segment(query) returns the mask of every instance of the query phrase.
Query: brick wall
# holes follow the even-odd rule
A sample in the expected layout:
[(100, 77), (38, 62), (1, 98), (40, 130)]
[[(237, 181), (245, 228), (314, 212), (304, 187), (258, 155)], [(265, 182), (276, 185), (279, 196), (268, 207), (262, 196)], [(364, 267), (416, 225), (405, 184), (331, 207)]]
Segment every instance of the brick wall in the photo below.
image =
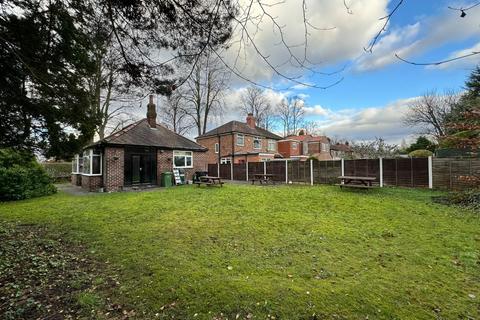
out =
[(82, 188), (83, 188), (89, 191), (98, 191), (103, 185), (103, 177), (101, 176), (92, 176), (82, 175), (81, 182)]
[(124, 148), (106, 147), (104, 153), (104, 186), (106, 192), (117, 191), (121, 191), (124, 185)]
[(81, 180), (82, 176), (81, 174), (71, 174), (71, 181), (72, 185), (79, 186), (83, 185), (82, 184), (82, 178)]
[[(262, 136), (262, 144), (260, 149), (254, 149), (254, 136), (244, 135), (244, 145), (239, 147), (236, 143), (237, 139), (237, 133), (233, 134), (224, 135), (220, 136), (220, 157), (230, 157), (233, 152), (237, 153), (248, 152), (275, 153), (277, 151), (268, 151), (268, 139)], [(218, 161), (219, 154), (215, 152), (215, 144), (219, 142), (219, 138), (215, 136), (213, 137), (209, 137), (197, 139), (197, 143), (207, 148), (207, 163), (217, 163)]]
[[(160, 177), (162, 172), (173, 172), (173, 150), (157, 150), (157, 180), (159, 185), (161, 181)], [(207, 152), (193, 152), (193, 168), (188, 168), (184, 169), (186, 176), (186, 180), (192, 180), (193, 176), (196, 171), (207, 171), (208, 160), (208, 156)]]

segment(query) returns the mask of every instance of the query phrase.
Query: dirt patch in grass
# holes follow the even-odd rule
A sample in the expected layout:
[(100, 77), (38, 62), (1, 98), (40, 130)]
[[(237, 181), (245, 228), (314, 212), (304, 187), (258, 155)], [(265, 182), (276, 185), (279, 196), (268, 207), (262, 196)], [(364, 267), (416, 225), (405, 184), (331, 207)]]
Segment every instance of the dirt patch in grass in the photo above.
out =
[(66, 319), (89, 318), (125, 318), (129, 316), (125, 310), (105, 295), (108, 289), (116, 285), (115, 277), (105, 277), (104, 265), (90, 258), (84, 247), (66, 241), (60, 236), (55, 236), (48, 232), (46, 228), (35, 225), (21, 225), (11, 223), (0, 225), (0, 319)]

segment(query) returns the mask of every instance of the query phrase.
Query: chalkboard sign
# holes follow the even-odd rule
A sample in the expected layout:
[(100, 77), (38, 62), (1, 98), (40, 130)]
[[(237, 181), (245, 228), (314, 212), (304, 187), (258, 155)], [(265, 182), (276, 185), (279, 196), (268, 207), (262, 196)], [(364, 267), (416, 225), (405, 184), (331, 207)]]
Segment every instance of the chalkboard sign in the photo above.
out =
[(182, 181), (180, 177), (180, 173), (178, 169), (174, 169), (173, 172), (176, 186), (177, 185), (182, 184)]

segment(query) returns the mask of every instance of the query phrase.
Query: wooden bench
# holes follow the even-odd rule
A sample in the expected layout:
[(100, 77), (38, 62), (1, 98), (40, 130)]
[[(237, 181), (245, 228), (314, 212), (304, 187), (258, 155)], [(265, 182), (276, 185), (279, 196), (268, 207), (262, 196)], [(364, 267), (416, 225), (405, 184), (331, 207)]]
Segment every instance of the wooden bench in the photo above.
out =
[(216, 185), (224, 187), (223, 186), (224, 182), (222, 182), (220, 177), (208, 176), (200, 176), (199, 179), (199, 181), (195, 181), (194, 184), (198, 185), (196, 186), (204, 185), (209, 186)]
[(371, 183), (377, 179), (374, 177), (352, 176), (339, 176), (338, 179), (340, 179), (341, 183), (335, 185), (340, 186), (340, 188), (346, 187), (349, 188), (371, 189), (375, 187)]
[(254, 174), (253, 177), (255, 178), (251, 179), (252, 183), (252, 186), (257, 181), (261, 182), (259, 183), (261, 184), (266, 183), (264, 184), (272, 183), (270, 184), (275, 184), (275, 181), (272, 179), (276, 176), (273, 174)]

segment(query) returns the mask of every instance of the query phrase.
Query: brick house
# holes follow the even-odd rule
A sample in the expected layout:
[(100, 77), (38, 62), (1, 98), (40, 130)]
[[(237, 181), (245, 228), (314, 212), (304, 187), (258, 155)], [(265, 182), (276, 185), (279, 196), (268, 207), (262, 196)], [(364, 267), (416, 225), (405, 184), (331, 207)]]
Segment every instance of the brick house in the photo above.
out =
[(348, 144), (339, 144), (339, 143), (332, 145), (330, 139), (325, 136), (315, 136), (308, 134), (301, 134), (299, 135), (289, 136), (282, 140), (278, 141), (278, 150), (281, 155), (286, 158), (305, 160), (311, 157), (321, 160), (327, 160), (338, 159), (351, 153), (351, 150)]
[(102, 188), (105, 192), (119, 191), (126, 187), (141, 185), (160, 185), (160, 175), (164, 172), (170, 172), (175, 168), (185, 175), (186, 180), (191, 180), (195, 171), (205, 171), (207, 167), (207, 149), (200, 145), (168, 129), (164, 126), (156, 123), (156, 107), (153, 101), (153, 96), (150, 96), (150, 102), (147, 107), (147, 117), (128, 126), (84, 148), (81, 156), (77, 155), (72, 164), (72, 183), (90, 191), (96, 191)]
[(206, 152), (207, 162), (211, 164), (219, 163), (223, 164), (266, 161), (281, 157), (277, 150), (277, 142), (281, 137), (256, 125), (256, 121), (252, 114), (248, 114), (245, 123), (237, 121), (231, 121), (227, 123), (209, 131), (202, 135), (197, 137), (195, 141), (209, 150)]

